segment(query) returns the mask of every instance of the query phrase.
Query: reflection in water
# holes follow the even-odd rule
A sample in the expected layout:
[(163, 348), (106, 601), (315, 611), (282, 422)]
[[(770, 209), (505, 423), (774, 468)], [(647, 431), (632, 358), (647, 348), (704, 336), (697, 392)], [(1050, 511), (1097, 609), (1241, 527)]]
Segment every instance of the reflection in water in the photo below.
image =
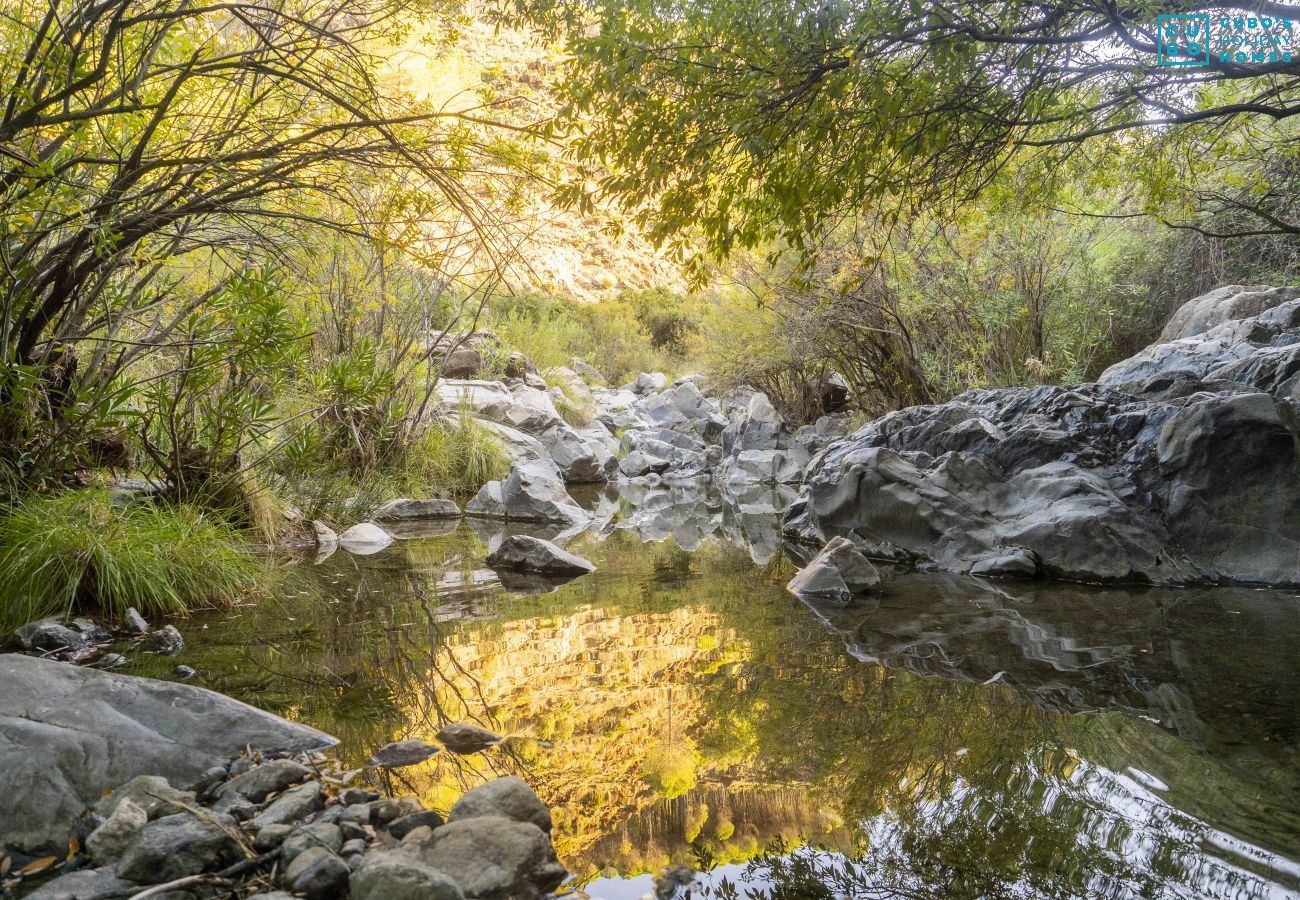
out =
[[(500, 527), (481, 522), (407, 535), (375, 557), (336, 554), (319, 565), (294, 564), (278, 599), (195, 620), (187, 629), (188, 657), (207, 685), (338, 734), (347, 760), (360, 765), (379, 744), (406, 737), (431, 738), (445, 721), (468, 720), (511, 737), (503, 747), (463, 758), (447, 753), (388, 777), (441, 809), (476, 781), (511, 771), (527, 778), (554, 810), (559, 853), (591, 896), (638, 897), (650, 890), (646, 876), (681, 862), (708, 870), (694, 889), (716, 897), (765, 892), (774, 896), (1269, 896), (1300, 890), (1296, 845), (1300, 830), (1300, 718), (1295, 699), (1300, 606), (1285, 593), (1235, 590), (1104, 590), (1072, 585), (995, 583), (935, 574), (893, 573), (877, 601), (854, 611), (809, 610), (783, 591), (793, 568), (780, 543), (777, 494), (724, 498), (686, 486), (593, 494), (594, 524), (581, 534), (552, 534), (598, 565), (597, 573), (563, 584), (504, 585), (483, 560)], [(168, 663), (144, 660), (137, 671), (160, 674)]]

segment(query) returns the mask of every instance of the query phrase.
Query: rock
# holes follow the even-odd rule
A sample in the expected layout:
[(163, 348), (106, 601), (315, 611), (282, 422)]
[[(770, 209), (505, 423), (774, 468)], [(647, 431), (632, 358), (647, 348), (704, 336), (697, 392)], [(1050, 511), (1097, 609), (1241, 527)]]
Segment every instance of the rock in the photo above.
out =
[(373, 851), (365, 855), (350, 881), (351, 897), (355, 900), (464, 900), (464, 895), (458, 885), (447, 875), (425, 864), (413, 855), (403, 850)]
[(1226, 285), (1183, 303), (1167, 322), (1158, 339), (1159, 344), (1201, 334), (1225, 322), (1253, 317), (1286, 302), (1300, 297), (1300, 287), (1279, 287)]
[(334, 853), (323, 847), (316, 846), (303, 851), (289, 863), (284, 875), (284, 882), (294, 894), (305, 896), (309, 900), (331, 900), (346, 896), (351, 869)]
[(640, 373), (634, 381), (626, 387), (637, 394), (646, 394), (663, 390), (667, 383), (667, 376), (659, 371), (654, 373)]
[(196, 670), (189, 666), (185, 665), (178, 665), (173, 670), (173, 675), (182, 680), (187, 680), (196, 674)]
[(1300, 584), (1300, 347), (1299, 299), (1284, 302), (1251, 318), (1226, 321), (1194, 336), (1157, 344), (1107, 370), (1097, 385), (972, 390), (946, 403), (897, 411), (828, 446), (809, 467), (803, 491), (786, 520), (787, 532), (807, 541), (850, 535), (870, 556), (936, 564), (954, 571), (1030, 575), (1030, 566), (1052, 578), (1100, 582)]
[(124, 892), (134, 892), (140, 887), (137, 883), (120, 878), (111, 866), (93, 869), (84, 869), (62, 875), (42, 885), (26, 895), (27, 900), (85, 900), (121, 892), (126, 896), (130, 896)]
[(537, 432), (537, 438), (547, 455), (557, 466), (566, 483), (603, 483), (617, 470), (618, 461), (613, 451), (613, 439), (600, 424), (582, 429), (576, 428), (563, 421), (559, 421)]
[(444, 358), (441, 369), (441, 374), (443, 378), (458, 379), (473, 378), (480, 374), (483, 364), (482, 355), (476, 350), (465, 347), (461, 347), (452, 351)]
[(14, 631), (14, 637), (21, 648), (30, 651), (52, 652), (63, 650), (79, 651), (85, 649), (88, 642), (80, 633), (62, 624), (57, 619), (49, 618), (24, 624)]
[(266, 853), (280, 846), (294, 831), (294, 826), (290, 824), (266, 824), (259, 828), (253, 842), (254, 849), (261, 853)]
[(72, 628), (76, 631), (90, 644), (99, 645), (111, 644), (115, 639), (113, 632), (102, 624), (93, 620), (83, 617), (74, 617), (70, 623)]
[(341, 849), (343, 841), (341, 830), (335, 823), (316, 822), (296, 829), (281, 843), (281, 860), (286, 865), (310, 848), (323, 848), (335, 854)]
[(794, 443), (788, 450), (746, 450), (725, 459), (719, 474), (721, 480), (731, 486), (751, 484), (796, 484), (802, 481), (805, 468), (810, 460), (810, 454), (802, 447)]
[(502, 481), (493, 481), (485, 485), (465, 508), (466, 515), (519, 521), (542, 522), (554, 522), (569, 525), (587, 522), (588, 516), (567, 493), (554, 465), (548, 461), (519, 460), (514, 463), (508, 477)]
[(372, 822), (383, 825), (403, 816), (423, 812), (423, 805), (414, 797), (401, 797), (399, 798), (386, 798), (373, 802), (370, 806)]
[(441, 379), (436, 388), (436, 393), (447, 411), (454, 414), (461, 410), (467, 410), (477, 416), (498, 421), (503, 421), (514, 400), (509, 390), (503, 383), (494, 381)]
[(117, 804), (111, 815), (89, 835), (85, 843), (86, 848), (94, 860), (102, 864), (113, 863), (118, 859), (134, 837), (147, 823), (149, 819), (148, 812), (128, 798), (122, 798)]
[(728, 426), (721, 437), (724, 453), (729, 454), (747, 451), (771, 451), (789, 447), (791, 438), (783, 418), (770, 402), (765, 394), (759, 392), (752, 395), (744, 413), (735, 424)]
[(536, 366), (525, 354), (515, 351), (509, 356), (503, 369), (504, 375), (509, 378), (522, 378), (529, 374), (537, 374)]
[(177, 629), (173, 625), (168, 625), (150, 633), (140, 642), (140, 648), (145, 652), (158, 655), (170, 656), (175, 655), (182, 651), (185, 645), (183, 638)]
[(355, 555), (370, 555), (378, 552), (392, 543), (393, 539), (388, 533), (378, 526), (369, 522), (354, 524), (338, 536), (338, 543), (342, 548)]
[(154, 775), (141, 775), (133, 778), (99, 799), (94, 806), (94, 811), (107, 819), (113, 816), (119, 803), (128, 801), (144, 810), (149, 820), (182, 812), (185, 806), (193, 806), (196, 802), (195, 792), (176, 789), (165, 778)]
[(192, 785), (190, 789), (197, 796), (201, 797), (210, 790), (226, 780), (228, 774), (223, 766), (213, 766), (206, 770)]
[(145, 884), (157, 884), (200, 873), (210, 868), (232, 861), (237, 856), (238, 845), (233, 836), (236, 821), (226, 815), (208, 810), (204, 819), (186, 811), (151, 821), (139, 831), (124, 852), (117, 866), (117, 873), (123, 878)]
[(504, 538), (499, 546), (486, 557), (486, 565), (498, 569), (503, 568), (558, 575), (579, 575), (594, 571), (595, 567), (591, 562), (566, 551), (549, 541), (524, 535), (509, 535)]
[(132, 607), (127, 610), (123, 618), (121, 629), (124, 633), (139, 634), (144, 634), (150, 630), (148, 623), (138, 611)]
[(653, 474), (661, 474), (667, 471), (671, 466), (671, 462), (667, 457), (662, 458), (653, 456), (645, 450), (638, 449), (631, 452), (618, 462), (618, 471), (625, 476), (631, 478), (638, 478)]
[(579, 357), (571, 357), (568, 366), (586, 382), (593, 385), (602, 385), (606, 382), (604, 376), (593, 366), (585, 360)]
[(522, 779), (512, 776), (495, 779), (471, 789), (453, 807), (448, 818), (449, 822), (486, 816), (495, 816), (532, 824), (546, 832), (551, 832), (552, 822), (550, 811)]
[(376, 751), (369, 761), (370, 765), (385, 768), (399, 768), (418, 764), (441, 752), (439, 747), (418, 739), (407, 739), (387, 744)]
[(849, 604), (858, 596), (879, 586), (880, 576), (874, 565), (847, 538), (835, 537), (787, 584), (787, 590), (798, 596)]
[(324, 804), (324, 791), (320, 782), (312, 780), (285, 791), (254, 817), (251, 822), (252, 826), (259, 829), (271, 825), (283, 825), (299, 821), (308, 815), (322, 808)]
[(450, 751), (459, 754), (471, 754), (500, 744), (505, 740), (500, 735), (466, 722), (459, 722), (446, 725), (435, 736)]
[(262, 803), (269, 795), (280, 792), (294, 785), (307, 781), (312, 773), (310, 769), (290, 759), (282, 759), (271, 760), (235, 776), (220, 786), (216, 793), (216, 797), (236, 796), (255, 803)]
[(357, 855), (364, 853), (367, 847), (367, 841), (363, 838), (356, 838), (345, 841), (338, 854), (344, 858)]
[(394, 820), (388, 824), (387, 830), (392, 837), (400, 841), (408, 834), (417, 828), (425, 827), (432, 830), (441, 827), (445, 822), (442, 816), (435, 811), (423, 811), (403, 816)]
[(453, 518), (460, 518), (461, 510), (454, 502), (444, 499), (432, 498), (415, 500), (409, 499), (396, 499), (385, 502), (372, 514), (376, 522)]
[(316, 520), (312, 520), (311, 525), (318, 548), (331, 548), (337, 545), (338, 541), (338, 536), (335, 531), (323, 522)]
[(402, 852), (411, 854), (426, 865), (450, 877), (468, 897), (486, 900), (536, 900), (559, 885), (568, 874), (556, 859), (554, 850), (546, 833), (535, 825), (496, 816), (484, 816), (453, 821), (431, 833), (426, 841), (404, 844)]
[(127, 662), (126, 657), (120, 654), (114, 653), (106, 653), (94, 663), (95, 667), (101, 669), (110, 669), (117, 668), (123, 665)]

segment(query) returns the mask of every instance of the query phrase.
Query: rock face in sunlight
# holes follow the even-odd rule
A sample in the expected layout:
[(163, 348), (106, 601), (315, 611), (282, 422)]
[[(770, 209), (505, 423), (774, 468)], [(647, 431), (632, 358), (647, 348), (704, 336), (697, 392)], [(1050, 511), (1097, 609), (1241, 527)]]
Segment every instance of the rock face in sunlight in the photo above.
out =
[[(810, 466), (800, 499), (787, 516), (786, 532), (808, 541), (849, 536), (870, 556), (991, 574), (1029, 574), (1033, 569), (1052, 577), (1089, 581), (1300, 583), (1300, 300), (1289, 300), (1249, 318), (1224, 322), (1201, 333), (1150, 347), (1104, 373), (1098, 384), (970, 391), (945, 404), (904, 409), (871, 423), (821, 454)], [(1185, 318), (1188, 323), (1224, 305), (1200, 299)]]
[(239, 754), (247, 744), (262, 750), (308, 750), (330, 745), (335, 739), (318, 730), (293, 723), (203, 688), (114, 674), (15, 654), (0, 655), (0, 815), (6, 844), (34, 849), (65, 847), (68, 825), (106, 791), (142, 774), (163, 776), (174, 785), (190, 786), (210, 767)]

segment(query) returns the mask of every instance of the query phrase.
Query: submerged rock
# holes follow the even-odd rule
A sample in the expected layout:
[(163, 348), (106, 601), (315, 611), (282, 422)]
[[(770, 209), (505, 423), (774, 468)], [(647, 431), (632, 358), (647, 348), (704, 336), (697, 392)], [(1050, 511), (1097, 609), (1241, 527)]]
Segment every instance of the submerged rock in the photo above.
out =
[(788, 590), (798, 596), (831, 601), (842, 604), (849, 604), (858, 596), (879, 586), (881, 577), (875, 567), (850, 540), (836, 536), (786, 585)]
[(376, 751), (370, 759), (370, 765), (385, 768), (398, 768), (415, 765), (426, 760), (440, 752), (440, 747), (418, 739), (407, 739), (388, 744)]
[(436, 739), (452, 752), (461, 755), (476, 753), (502, 743), (504, 739), (498, 734), (465, 722), (447, 724), (436, 734)]
[(352, 525), (338, 536), (338, 543), (342, 548), (355, 555), (370, 555), (383, 549), (393, 542), (393, 537), (377, 525), (369, 522)]
[(141, 641), (140, 648), (145, 652), (158, 655), (169, 656), (175, 655), (182, 651), (185, 645), (183, 638), (177, 629), (170, 624), (160, 629), (150, 633)]
[(549, 541), (525, 535), (509, 535), (504, 538), (499, 546), (486, 557), (486, 565), (498, 569), (503, 568), (558, 575), (579, 575), (595, 571), (594, 564), (563, 549)]

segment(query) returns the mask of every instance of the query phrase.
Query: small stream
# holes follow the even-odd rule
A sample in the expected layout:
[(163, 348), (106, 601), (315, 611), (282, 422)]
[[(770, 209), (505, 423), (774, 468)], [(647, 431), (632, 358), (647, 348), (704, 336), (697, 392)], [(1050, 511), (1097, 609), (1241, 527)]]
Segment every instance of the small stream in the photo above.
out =
[[(344, 760), (360, 767), (374, 748), (395, 739), (432, 736), (445, 721), (467, 719), (511, 737), (503, 746), (468, 758), (443, 753), (422, 765), (392, 772), (392, 787), (444, 809), (469, 786), (499, 774), (521, 774), (554, 810), (556, 847), (580, 892), (612, 900), (653, 894), (652, 876), (675, 863), (701, 870), (693, 896), (1065, 896), (1300, 897), (1300, 599), (1293, 592), (1238, 589), (1104, 589), (1072, 584), (995, 582), (930, 573), (894, 572), (879, 599), (853, 610), (817, 610), (788, 595), (783, 586), (800, 562), (781, 543), (777, 511), (788, 498), (763, 491), (737, 499), (689, 488), (641, 488), (585, 497), (600, 525), (567, 538), (567, 548), (596, 562), (597, 572), (562, 585), (499, 577), (482, 562), (501, 525), (473, 520), (412, 528), (378, 555), (287, 559), (273, 598), (181, 622), (196, 683), (334, 733)], [(136, 658), (127, 671), (167, 678), (176, 660)]]

